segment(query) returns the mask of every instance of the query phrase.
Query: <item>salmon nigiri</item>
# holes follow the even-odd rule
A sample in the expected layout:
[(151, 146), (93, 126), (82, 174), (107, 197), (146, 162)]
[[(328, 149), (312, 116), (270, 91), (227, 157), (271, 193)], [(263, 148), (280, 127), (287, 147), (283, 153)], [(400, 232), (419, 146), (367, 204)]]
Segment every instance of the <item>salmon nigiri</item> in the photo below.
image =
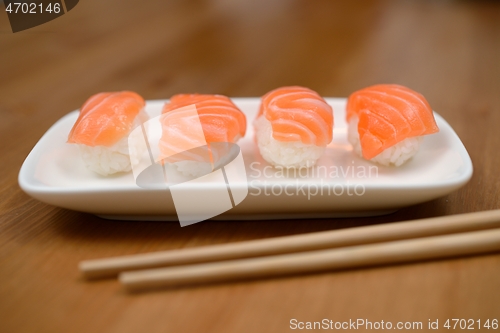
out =
[(348, 133), (348, 138), (353, 146), (356, 153), (369, 160), (385, 165), (391, 165), (400, 166), (417, 153), (423, 135), (433, 134), (439, 131), (433, 112), (426, 99), (420, 94), (403, 86), (392, 84), (381, 84), (368, 87), (355, 92), (349, 96), (346, 109), (346, 116), (349, 124)]
[(89, 98), (81, 107), (79, 116), (69, 134), (67, 143), (78, 144), (80, 148), (84, 162), (89, 169), (99, 174), (106, 176), (114, 173), (127, 171), (131, 170), (131, 159), (136, 160), (139, 153), (134, 147), (130, 147), (134, 154), (129, 155), (128, 136), (132, 130), (147, 118), (144, 110), (145, 102), (143, 98), (134, 92), (123, 91), (121, 92), (109, 92), (96, 94)]
[(179, 94), (171, 97), (170, 102), (165, 104), (162, 114), (190, 105), (195, 105), (203, 130), (207, 142), (235, 142), (240, 138), (244, 136), (246, 131), (246, 120), (245, 116), (242, 112), (228, 97), (221, 95), (197, 94)]
[(222, 95), (196, 94), (179, 94), (174, 96), (164, 106), (160, 120), (162, 127), (162, 136), (159, 143), (159, 149), (161, 157), (164, 161), (176, 164), (179, 171), (186, 175), (195, 176), (210, 172), (214, 166), (224, 160), (233, 143), (237, 142), (246, 132), (246, 118), (242, 111), (227, 97)]
[(310, 167), (315, 164), (324, 152), (326, 145), (332, 141), (333, 131), (333, 110), (319, 94), (307, 88), (298, 86), (282, 87), (271, 91), (262, 97), (260, 109), (254, 124), (256, 132), (257, 145), (263, 158), (272, 165), (290, 168)]

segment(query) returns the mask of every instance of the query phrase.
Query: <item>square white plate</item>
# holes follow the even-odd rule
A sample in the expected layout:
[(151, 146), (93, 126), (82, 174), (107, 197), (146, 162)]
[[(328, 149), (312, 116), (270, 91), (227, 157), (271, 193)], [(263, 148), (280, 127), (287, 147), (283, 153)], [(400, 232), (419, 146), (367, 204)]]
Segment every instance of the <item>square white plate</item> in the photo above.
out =
[[(246, 114), (248, 123), (246, 135), (238, 143), (242, 150), (248, 179), (249, 193), (242, 203), (214, 219), (262, 219), (367, 216), (388, 213), (405, 206), (416, 204), (443, 196), (461, 187), (471, 178), (473, 170), (469, 155), (459, 138), (449, 124), (440, 115), (434, 114), (441, 132), (424, 137), (420, 150), (415, 157), (399, 168), (379, 166), (356, 156), (347, 140), (347, 126), (345, 120), (346, 99), (336, 98), (325, 98), (333, 108), (335, 116), (334, 139), (316, 166), (299, 173), (285, 175), (281, 170), (274, 169), (262, 159), (255, 145), (252, 122), (257, 112), (260, 98), (233, 98), (234, 103)], [(131, 172), (108, 177), (102, 177), (86, 169), (76, 146), (66, 143), (68, 134), (78, 116), (78, 111), (74, 111), (57, 121), (38, 142), (26, 159), (20, 171), (19, 182), (22, 189), (31, 196), (43, 202), (60, 207), (95, 214), (106, 218), (121, 219), (177, 220), (174, 204), (168, 189), (142, 189), (137, 186)], [(164, 101), (147, 101), (146, 110), (151, 117), (160, 114)]]

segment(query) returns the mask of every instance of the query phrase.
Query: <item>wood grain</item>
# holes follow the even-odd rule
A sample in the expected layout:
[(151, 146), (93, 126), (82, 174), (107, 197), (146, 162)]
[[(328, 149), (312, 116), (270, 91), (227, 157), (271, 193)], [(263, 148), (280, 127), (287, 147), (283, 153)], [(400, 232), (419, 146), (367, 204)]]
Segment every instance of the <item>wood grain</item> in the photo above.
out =
[[(6, 14), (0, 13), (0, 220), (0, 332), (287, 332), (290, 319), (313, 321), (327, 318), (337, 321), (362, 318), (378, 321), (423, 321), (452, 318), (499, 319), (498, 300), (500, 296), (500, 254), (484, 256), (246, 282), (127, 295), (115, 281), (83, 282), (76, 267), (80, 260), (240, 241), (500, 208), (500, 163), (498, 125), (500, 121), (500, 2), (488, 1), (328, 1), (274, 0), (151, 1), (137, 2), (84, 0), (65, 16), (38, 27), (15, 34), (11, 33)], [(107, 221), (93, 216), (49, 206), (29, 198), (17, 186), (17, 175), (24, 158), (42, 135), (59, 117), (79, 107), (86, 98), (95, 92), (125, 89), (135, 90), (147, 99), (164, 98), (180, 92), (220, 93), (232, 96), (259, 96), (277, 86), (295, 84), (307, 86), (326, 96), (342, 97), (359, 88), (382, 81), (403, 84), (423, 93), (432, 105), (455, 129), (471, 155), (475, 167), (473, 179), (463, 188), (442, 198), (377, 218), (271, 221), (210, 221), (183, 228), (174, 223)]]

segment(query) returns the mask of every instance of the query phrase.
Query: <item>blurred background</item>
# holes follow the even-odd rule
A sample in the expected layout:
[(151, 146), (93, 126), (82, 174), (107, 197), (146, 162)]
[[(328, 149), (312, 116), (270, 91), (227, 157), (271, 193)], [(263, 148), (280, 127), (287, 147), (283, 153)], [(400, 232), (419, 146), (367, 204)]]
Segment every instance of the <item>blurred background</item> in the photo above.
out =
[[(81, 101), (96, 91), (127, 89), (137, 90), (148, 99), (166, 98), (177, 92), (223, 93), (232, 96), (259, 96), (280, 85), (298, 84), (307, 86), (327, 96), (346, 96), (354, 90), (374, 83), (393, 82), (407, 85), (427, 96), (437, 110), (448, 109), (469, 99), (462, 86), (472, 84), (488, 91), (494, 90), (493, 81), (499, 74), (498, 61), (499, 3), (495, 1), (420, 0), (386, 1), (257, 0), (123, 1), (81, 0), (76, 9), (53, 21), (17, 34), (11, 34), (5, 13), (0, 14), (2, 83), (2, 96), (14, 100), (18, 98), (8, 93), (25, 84), (24, 94), (47, 98), (58, 90), (58, 103), (61, 96), (74, 100), (73, 108), (79, 107)], [(442, 89), (450, 92), (446, 97), (434, 93)], [(479, 61), (490, 66), (477, 66)]]

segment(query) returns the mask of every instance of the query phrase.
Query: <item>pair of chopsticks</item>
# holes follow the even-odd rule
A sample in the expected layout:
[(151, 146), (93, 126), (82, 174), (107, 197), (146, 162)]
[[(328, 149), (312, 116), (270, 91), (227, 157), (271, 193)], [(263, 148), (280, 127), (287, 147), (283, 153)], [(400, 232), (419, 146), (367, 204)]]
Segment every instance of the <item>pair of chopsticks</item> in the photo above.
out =
[(119, 281), (129, 290), (134, 290), (260, 278), (380, 265), (444, 258), (500, 251), (500, 209), (488, 211), (353, 228), (234, 243), (219, 245), (84, 261), (80, 263), (79, 267), (84, 276), (89, 279), (119, 276)]

